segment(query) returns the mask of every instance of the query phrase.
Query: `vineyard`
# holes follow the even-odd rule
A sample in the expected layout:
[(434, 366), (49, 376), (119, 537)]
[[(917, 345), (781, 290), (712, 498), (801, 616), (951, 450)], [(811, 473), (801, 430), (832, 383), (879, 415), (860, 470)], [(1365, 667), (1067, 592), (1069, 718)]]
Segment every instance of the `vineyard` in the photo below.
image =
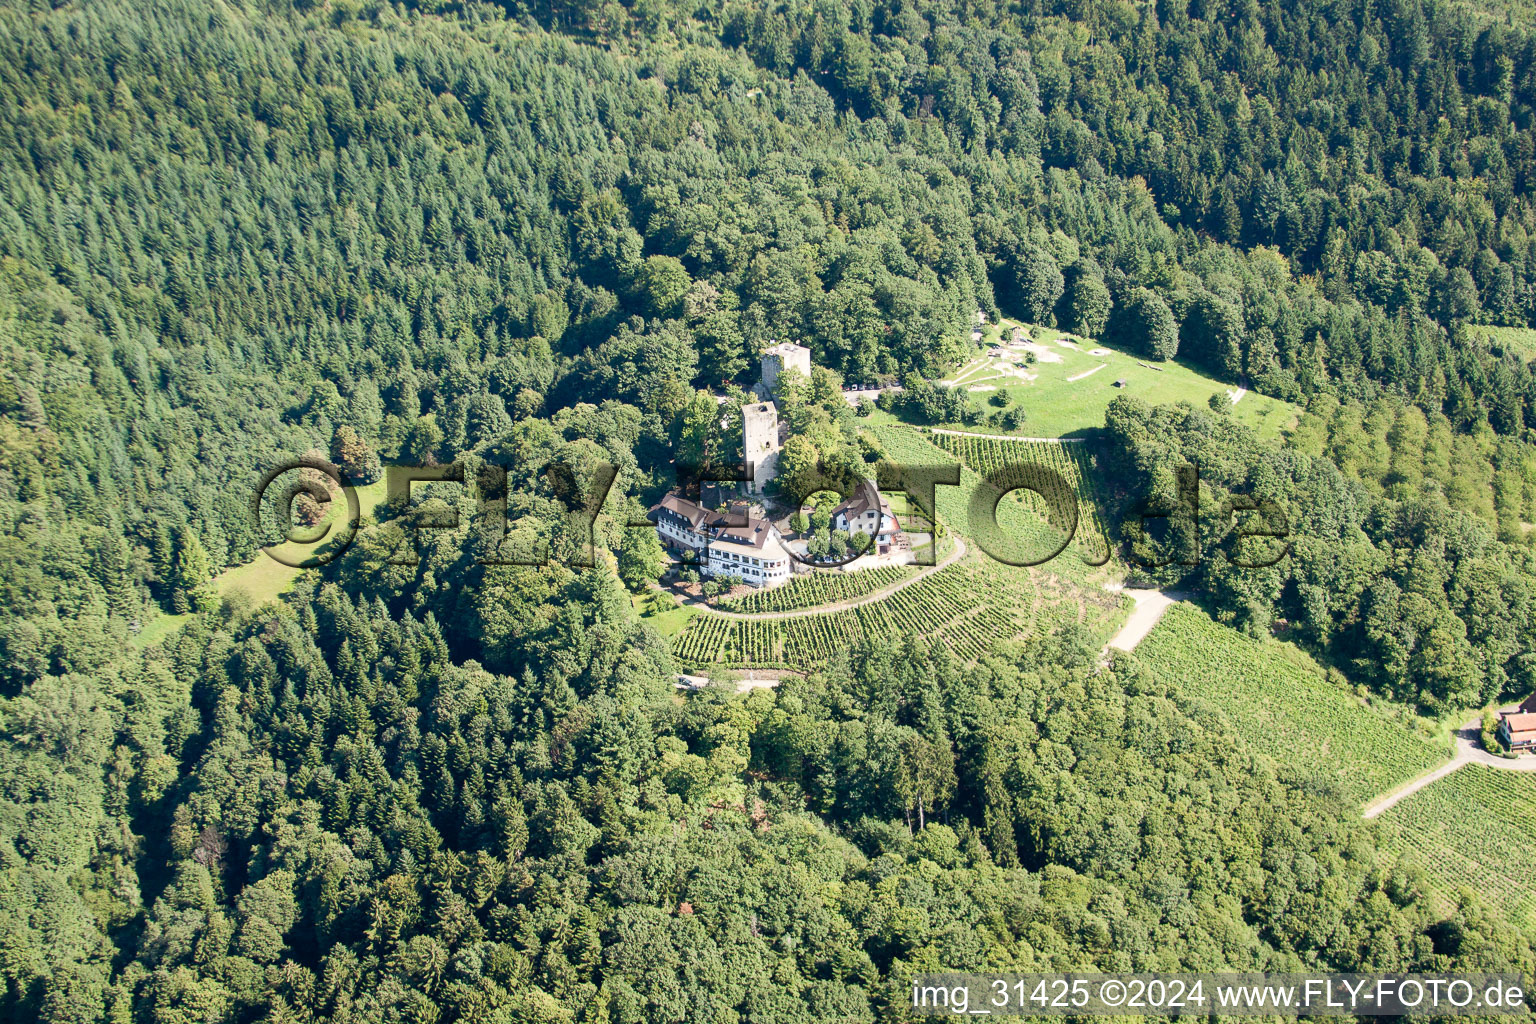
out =
[(1187, 696), (1202, 698), (1222, 710), (1249, 745), (1272, 756), (1289, 777), (1323, 777), (1336, 783), (1347, 796), (1362, 803), (1444, 761), (1448, 754), (1363, 703), (1350, 692), (1332, 685), (1321, 673), (1291, 662), (1278, 643), (1257, 641), (1211, 620), (1200, 610), (1183, 604), (1173, 606), (1136, 650), (1135, 657), (1161, 675), (1180, 684)]
[(886, 565), (851, 572), (820, 570), (794, 577), (782, 585), (723, 600), (718, 604), (722, 609), (745, 613), (781, 612), (836, 603), (860, 598), (894, 584), (920, 570), (914, 565)]
[[(1013, 492), (1032, 507), (1044, 505), (1057, 509), (1076, 504), (1077, 512), (1074, 546), (1089, 562), (1102, 562), (1109, 557), (1108, 537), (1093, 494), (1091, 457), (1088, 445), (1083, 443), (1063, 443), (935, 433), (928, 438), (933, 445), (957, 457), (964, 465), (982, 476), (1015, 468), (1020, 471), (1009, 481), (1032, 486), (1045, 495), (1045, 502), (1027, 492)], [(1042, 506), (1038, 511), (1048, 513)]]
[[(967, 660), (976, 660), (998, 645), (1072, 620), (1084, 626), (1097, 643), (1105, 641), (1123, 614), (1115, 597), (1086, 582), (1092, 558), (1063, 554), (1040, 570), (1010, 566), (978, 552), (875, 601), (849, 609), (762, 620), (747, 620), (703, 613), (696, 616), (673, 638), (673, 651), (683, 665), (700, 668), (712, 664), (810, 670), (863, 643), (887, 645), (915, 636), (931, 637)], [(886, 567), (849, 574), (822, 573), (796, 579), (779, 588), (736, 598), (722, 607), (745, 613), (779, 612), (848, 600), (882, 589), (916, 570), (910, 567)], [(1088, 495), (1085, 466), (1079, 454), (1059, 451), (1070, 446), (1021, 443), (1033, 465), (1047, 466), (1071, 483), (1073, 493), (1055, 497), (1078, 502), (1080, 510), (1079, 544), (1086, 524), (1102, 541), (1103, 531)], [(889, 459), (912, 466), (954, 465), (957, 455), (928, 442), (931, 436), (900, 427), (875, 429)], [(969, 464), (961, 461), (961, 484), (937, 487), (935, 501), (940, 534), (951, 528), (965, 533), (969, 518), (969, 501), (982, 479)], [(1003, 533), (1049, 552), (1051, 527), (1024, 499), (1001, 502), (996, 515)], [(905, 529), (921, 531), (927, 525), (904, 522)]]
[(1040, 595), (1025, 574), (970, 556), (876, 602), (840, 611), (760, 621), (732, 619), (705, 613), (695, 617), (673, 641), (674, 652), (684, 665), (697, 666), (715, 663), (811, 670), (862, 643), (889, 645), (917, 635), (936, 639), (967, 660), (975, 660), (1001, 642), (1032, 633), (1041, 604)]
[(1470, 763), (1394, 805), (1378, 819), (1390, 852), (1416, 860), (1440, 890), (1451, 894), (1462, 888), (1475, 890), (1483, 900), (1503, 909), (1515, 921), (1528, 925), (1536, 923), (1536, 859), (1530, 850), (1531, 836), (1536, 833), (1536, 776)]
[[(929, 435), (911, 429), (888, 426), (876, 428), (874, 432), (881, 443), (889, 459), (898, 464), (918, 466), (937, 465), (951, 465), (957, 460), (928, 442)], [(961, 486), (940, 486), (936, 488), (935, 503), (941, 525), (963, 532), (968, 519), (967, 500), (980, 478), (962, 465)]]

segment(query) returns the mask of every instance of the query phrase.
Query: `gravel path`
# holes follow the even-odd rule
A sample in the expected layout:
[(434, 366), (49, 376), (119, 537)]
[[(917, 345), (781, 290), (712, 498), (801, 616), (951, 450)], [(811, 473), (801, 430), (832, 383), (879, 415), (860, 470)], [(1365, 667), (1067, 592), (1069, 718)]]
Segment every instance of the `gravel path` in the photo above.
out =
[[(735, 682), (736, 693), (747, 693), (754, 689), (778, 687), (784, 677), (792, 675), (804, 678), (802, 673), (784, 670), (746, 669), (743, 677)], [(696, 691), (709, 686), (713, 680), (709, 677), (698, 675), (678, 675), (674, 684), (677, 689), (685, 691)]]
[(1145, 638), (1161, 619), (1171, 605), (1185, 599), (1187, 595), (1157, 590), (1143, 589), (1128, 590), (1122, 589), (1123, 593), (1134, 601), (1136, 606), (1126, 621), (1109, 642), (1106, 649), (1110, 648), (1130, 652)]
[(842, 392), (844, 399), (849, 406), (856, 408), (861, 400), (868, 398), (873, 402), (883, 393), (896, 393), (905, 390), (902, 386), (896, 385), (880, 389), (846, 390)]

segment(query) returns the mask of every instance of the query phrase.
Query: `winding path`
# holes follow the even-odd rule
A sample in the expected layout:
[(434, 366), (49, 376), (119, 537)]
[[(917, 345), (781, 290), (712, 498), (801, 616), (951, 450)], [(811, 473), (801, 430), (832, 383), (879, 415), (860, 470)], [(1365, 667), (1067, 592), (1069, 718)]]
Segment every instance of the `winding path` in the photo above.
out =
[(883, 588), (858, 597), (832, 603), (774, 612), (746, 613), (729, 611), (706, 605), (698, 606), (703, 613), (729, 619), (757, 621), (773, 620), (837, 612), (881, 600), (953, 564), (965, 555), (967, 550), (964, 541), (957, 535), (952, 534), (955, 541), (955, 548), (935, 565), (923, 567), (917, 572)]
[(1449, 761), (1407, 782), (1372, 801), (1364, 810), (1363, 816), (1368, 819), (1377, 817), (1400, 801), (1468, 764), (1476, 762), (1501, 770), (1521, 772), (1536, 772), (1536, 757), (1503, 758), (1491, 753), (1481, 747), (1481, 719), (1473, 719), (1456, 732), (1456, 755)]
[[(1536, 756), (1500, 757), (1485, 750), (1481, 744), (1481, 716), (1464, 724), (1456, 733), (1456, 754), (1452, 759), (1378, 797), (1364, 808), (1363, 818), (1376, 818), (1402, 800), (1470, 763), (1480, 763), (1499, 770), (1519, 772), (1536, 772)], [(1147, 636), (1173, 604), (1186, 599), (1187, 595), (1156, 590), (1137, 590), (1125, 591), (1137, 605), (1130, 616), (1105, 647), (1104, 656), (1111, 648), (1130, 652)]]

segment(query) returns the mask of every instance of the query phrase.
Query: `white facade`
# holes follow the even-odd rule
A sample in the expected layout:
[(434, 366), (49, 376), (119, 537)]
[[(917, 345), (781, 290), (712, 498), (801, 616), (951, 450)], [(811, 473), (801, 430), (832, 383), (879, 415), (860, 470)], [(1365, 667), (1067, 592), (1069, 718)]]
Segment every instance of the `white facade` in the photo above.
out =
[(896, 527), (894, 518), (888, 513), (882, 513), (873, 509), (869, 509), (851, 516), (846, 512), (839, 512), (833, 521), (833, 528), (850, 533), (858, 532), (873, 535), (881, 535), (894, 534)]
[(697, 551), (706, 546), (708, 540), (706, 534), (688, 529), (670, 520), (663, 518), (657, 522), (658, 534), (664, 545), (673, 548), (685, 547)]
[(699, 572), (712, 577), (734, 576), (753, 586), (772, 586), (789, 579), (792, 573), (792, 558), (783, 546), (777, 529), (767, 520), (745, 517), (736, 519), (734, 526), (730, 517), (707, 509), (674, 495), (670, 495), (651, 511), (663, 545), (673, 550), (690, 550), (697, 553)]
[(854, 497), (839, 504), (832, 512), (832, 528), (851, 534), (860, 533), (872, 537), (871, 553), (878, 556), (890, 553), (900, 526), (890, 511), (888, 504), (872, 486), (865, 485)]
[(787, 580), (791, 574), (790, 556), (776, 540), (771, 538), (761, 548), (719, 541), (710, 543), (706, 562), (701, 565), (701, 570), (712, 576), (738, 576), (748, 585), (759, 586), (773, 585)]

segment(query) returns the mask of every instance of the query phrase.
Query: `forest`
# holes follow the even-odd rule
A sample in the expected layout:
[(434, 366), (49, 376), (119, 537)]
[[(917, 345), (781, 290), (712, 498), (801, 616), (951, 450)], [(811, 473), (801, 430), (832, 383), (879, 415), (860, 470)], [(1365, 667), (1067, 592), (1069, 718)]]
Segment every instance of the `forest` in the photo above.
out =
[[(842, 651), (773, 690), (675, 695), (676, 652), (630, 599), (655, 569), (649, 535), (626, 529), (675, 479), (674, 462), (740, 458), (738, 405), (768, 343), (802, 340), (819, 369), (783, 401), (791, 464), (872, 467), (885, 453), (841, 397), (841, 383), (907, 385), (895, 416), (949, 421), (957, 395), (935, 383), (962, 357), (976, 310), (1061, 328), (1296, 404), (1301, 414), (1276, 445), (1214, 409), (1117, 400), (1093, 435), (1111, 524), (1161, 502), (1167, 529), (1110, 539), (1148, 565), (1197, 545), (1214, 557), (1141, 570), (1160, 585), (1193, 588), (1216, 621), (1307, 649), (1343, 688), (1435, 717), (1536, 690), (1536, 355), (1495, 330), (1536, 326), (1536, 32), (1514, 15), (1437, 0), (1018, 0), (812, 0), (794, 3), (304, 0), (29, 2), (0, 4), (0, 1019), (20, 1021), (748, 1022), (904, 1020), (906, 980), (926, 969), (1536, 971), (1535, 935), (1478, 891), (1447, 891), (1388, 848), (1336, 783), (1278, 771), (1195, 686), (1113, 657), (1072, 625), (958, 655), (923, 637)], [(264, 604), (221, 594), (215, 579), (276, 539), (250, 492), (267, 469), (313, 453), (372, 483), (386, 464), (503, 466), (514, 537), (486, 536), (464, 489), (430, 486), (416, 506), (370, 515), (347, 553)], [(619, 468), (588, 566), (495, 564), (502, 543), (567, 552), (575, 538), (550, 462), (587, 484), (599, 463)], [(1289, 557), (1261, 570), (1236, 564), (1268, 541), (1235, 539), (1232, 495), (1263, 494), (1288, 518)], [(1177, 468), (1200, 475), (1201, 518), (1180, 513)], [(458, 511), (459, 529), (411, 528)]]

